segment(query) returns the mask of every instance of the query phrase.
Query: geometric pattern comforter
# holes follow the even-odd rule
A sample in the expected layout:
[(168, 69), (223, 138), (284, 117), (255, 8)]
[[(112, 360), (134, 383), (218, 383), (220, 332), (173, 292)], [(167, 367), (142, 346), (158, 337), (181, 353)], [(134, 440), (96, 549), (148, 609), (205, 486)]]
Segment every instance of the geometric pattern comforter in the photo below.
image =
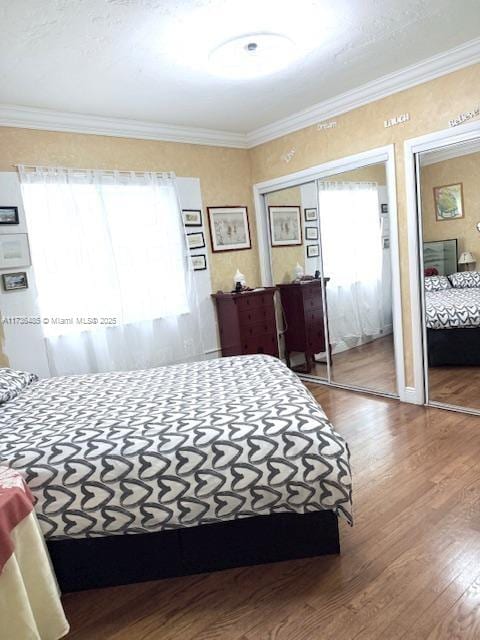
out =
[(0, 406), (0, 458), (2, 463), (23, 472), (37, 501), (36, 509), (42, 530), (48, 539), (77, 538), (150, 532), (281, 512), (304, 513), (329, 508), (352, 523), (349, 451), (344, 439), (334, 431), (322, 410), (300, 380), (275, 357), (256, 355), (169, 366), (148, 370), (50, 378), (31, 383), (16, 397)]
[(426, 327), (432, 329), (439, 329), (476, 327), (480, 327), (480, 288), (466, 288), (462, 289), (451, 288), (443, 290), (430, 292), (425, 291), (426, 321)]

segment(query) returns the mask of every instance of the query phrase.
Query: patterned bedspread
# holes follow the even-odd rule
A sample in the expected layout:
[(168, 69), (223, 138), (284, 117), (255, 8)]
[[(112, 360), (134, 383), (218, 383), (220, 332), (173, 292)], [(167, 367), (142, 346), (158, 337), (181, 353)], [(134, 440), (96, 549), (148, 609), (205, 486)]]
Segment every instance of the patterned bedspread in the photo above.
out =
[(434, 329), (459, 328), (466, 327), (480, 327), (480, 288), (464, 288), (462, 289), (451, 288), (439, 291), (425, 292), (426, 320), (427, 328)]
[(27, 481), (37, 501), (36, 508), (43, 532), (50, 539), (141, 533), (282, 512), (302, 513), (330, 508), (351, 523), (351, 483), (348, 446), (332, 428), (321, 408), (297, 377), (277, 359), (261, 355), (220, 359), (140, 371), (50, 378), (31, 383), (15, 398), (0, 406), (0, 455), (8, 465), (26, 473)]

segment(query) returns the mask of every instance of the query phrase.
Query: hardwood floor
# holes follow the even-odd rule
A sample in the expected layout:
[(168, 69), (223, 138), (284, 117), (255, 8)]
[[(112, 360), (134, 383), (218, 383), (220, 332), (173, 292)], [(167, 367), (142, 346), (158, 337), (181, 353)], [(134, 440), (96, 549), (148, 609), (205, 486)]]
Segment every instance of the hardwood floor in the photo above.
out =
[(480, 388), (480, 367), (470, 366), (461, 367), (445, 366), (429, 367), (429, 392), (430, 400), (460, 406), (477, 410), (480, 410), (480, 395), (478, 391)]
[(72, 629), (68, 640), (469, 640), (480, 639), (480, 417), (411, 405), (312, 384), (311, 389), (340, 433), (348, 439), (352, 455), (355, 527), (341, 524), (342, 555), (316, 558), (67, 595), (63, 599)]
[[(342, 384), (346, 384), (385, 393), (397, 393), (393, 338), (391, 334), (360, 346), (332, 355), (332, 381)], [(316, 364), (311, 374), (327, 379), (327, 364)]]

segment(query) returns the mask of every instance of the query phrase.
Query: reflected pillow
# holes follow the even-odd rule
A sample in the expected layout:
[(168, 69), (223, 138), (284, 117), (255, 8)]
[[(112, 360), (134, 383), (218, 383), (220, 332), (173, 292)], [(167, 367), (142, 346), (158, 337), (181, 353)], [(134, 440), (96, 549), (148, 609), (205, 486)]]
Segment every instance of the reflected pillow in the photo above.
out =
[(467, 271), (465, 272), (461, 272), (455, 273), (450, 275), (449, 278), (454, 288), (480, 288), (480, 272), (474, 271)]
[(38, 380), (38, 376), (32, 373), (18, 371), (8, 368), (0, 368), (0, 405), (16, 397), (25, 387)]
[(438, 291), (447, 289), (452, 288), (449, 279), (445, 276), (430, 276), (424, 278), (425, 288), (426, 291)]

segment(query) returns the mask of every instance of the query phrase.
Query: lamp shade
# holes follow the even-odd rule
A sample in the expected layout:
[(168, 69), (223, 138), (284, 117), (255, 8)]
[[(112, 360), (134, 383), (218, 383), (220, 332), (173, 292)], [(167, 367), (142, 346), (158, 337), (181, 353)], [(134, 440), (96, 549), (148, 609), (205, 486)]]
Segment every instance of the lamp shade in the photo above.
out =
[(467, 251), (461, 254), (459, 260), (458, 259), (458, 264), (469, 264), (477, 262), (474, 256), (471, 252)]

